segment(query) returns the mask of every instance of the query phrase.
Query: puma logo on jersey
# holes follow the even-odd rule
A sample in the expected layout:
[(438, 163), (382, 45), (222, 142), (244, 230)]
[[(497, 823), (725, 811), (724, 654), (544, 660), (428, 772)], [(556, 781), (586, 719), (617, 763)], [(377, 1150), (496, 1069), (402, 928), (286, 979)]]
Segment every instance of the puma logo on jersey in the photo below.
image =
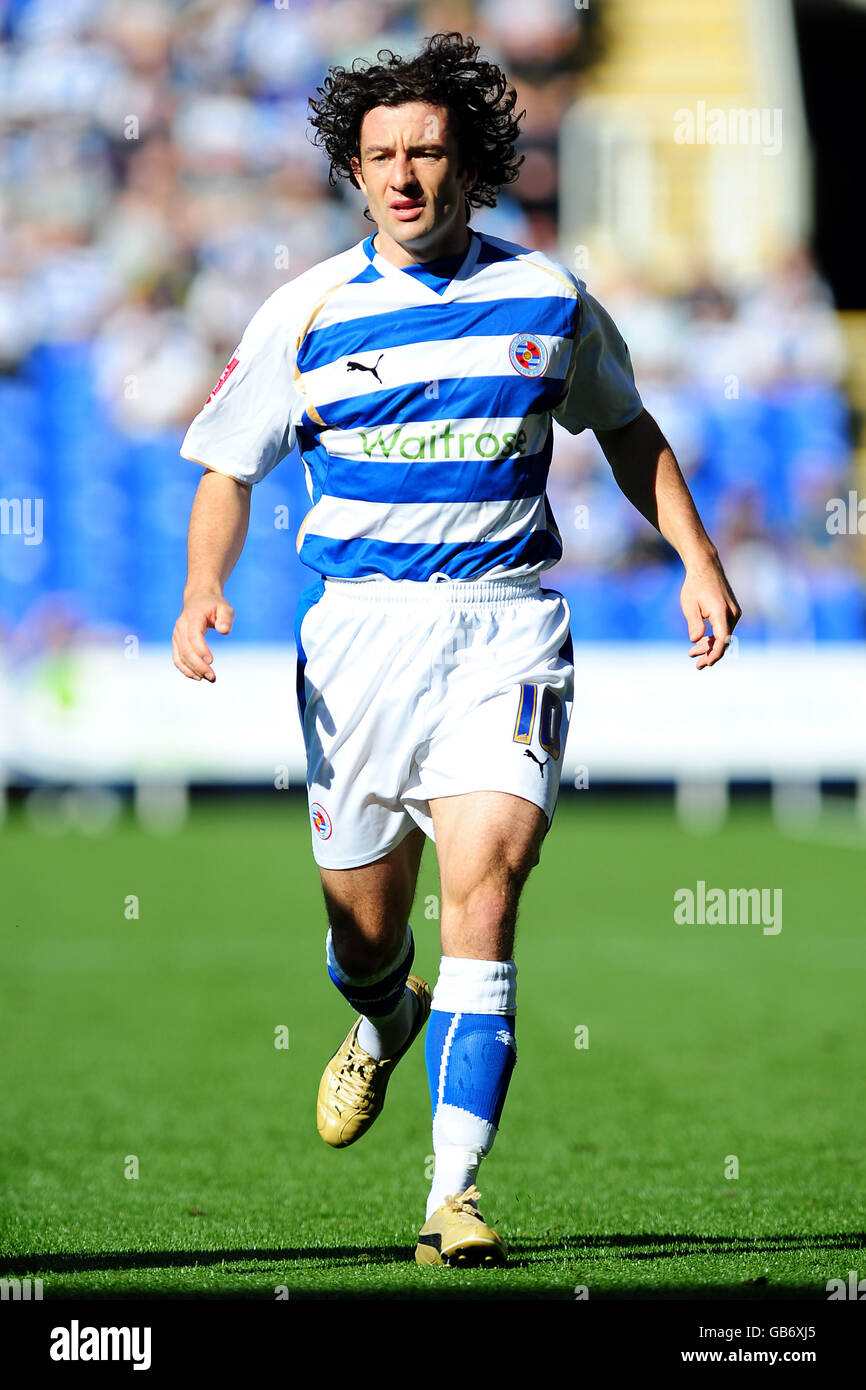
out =
[(532, 759), (539, 767), (542, 781), (544, 777), (544, 769), (551, 759), (549, 757), (545, 762), (541, 762), (531, 750), (527, 749), (524, 752), (524, 756)]
[(380, 353), (375, 364), (371, 366), (352, 360), (347, 363), (347, 371), (367, 371), (372, 373), (380, 384), (382, 383), (377, 370), (379, 363), (384, 355), (384, 353)]

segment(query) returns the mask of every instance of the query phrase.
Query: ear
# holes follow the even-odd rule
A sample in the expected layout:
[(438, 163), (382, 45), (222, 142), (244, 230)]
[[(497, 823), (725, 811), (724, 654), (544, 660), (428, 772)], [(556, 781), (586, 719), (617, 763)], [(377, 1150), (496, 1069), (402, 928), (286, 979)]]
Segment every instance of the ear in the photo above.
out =
[(353, 174), (359, 186), (365, 194), (367, 190), (361, 172), (361, 167), (360, 160), (356, 155), (350, 158), (350, 166)]

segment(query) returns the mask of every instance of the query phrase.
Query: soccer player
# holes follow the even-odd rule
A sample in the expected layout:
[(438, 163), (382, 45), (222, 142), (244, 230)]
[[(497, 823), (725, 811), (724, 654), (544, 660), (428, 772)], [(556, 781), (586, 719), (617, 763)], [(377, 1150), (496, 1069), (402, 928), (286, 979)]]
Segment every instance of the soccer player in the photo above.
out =
[[(627, 348), (609, 316), (571, 272), (545, 255), (472, 230), (468, 216), (518, 175), (516, 93), (472, 41), (453, 33), (437, 35), (411, 60), (383, 50), (377, 63), (332, 69), (312, 104), (312, 123), (330, 160), (331, 179), (348, 178), (365, 193), (375, 233), (281, 287), (259, 310), (183, 443), (182, 455), (205, 465), (190, 519), (188, 579), (174, 637), (175, 664), (191, 680), (215, 679), (205, 630), (230, 631), (234, 614), (222, 591), (246, 539), (251, 487), (298, 446), (312, 503), (298, 536), (299, 556), (319, 577), (302, 598), (297, 621), (298, 697), (305, 738), (312, 841), (328, 912), (327, 961), (330, 978), (359, 1016), (324, 1072), (316, 1105), (319, 1134), (337, 1148), (364, 1136), (382, 1109), (389, 1075), (427, 1022), (426, 1057), (433, 1112), (434, 1177), (415, 1255), (420, 1264), (498, 1264), (506, 1258), (505, 1242), (479, 1213), (476, 1175), (497, 1134), (515, 1058), (517, 901), (553, 817), (574, 689), (567, 603), (539, 579), (561, 556), (561, 540), (545, 494), (554, 418), (572, 432), (595, 430), (622, 491), (676, 549), (686, 567), (681, 601), (698, 669), (720, 660), (740, 612), (669, 446), (637, 395)], [(410, 917), (424, 837), (435, 839), (441, 883), (441, 964), (434, 993), (414, 975)]]

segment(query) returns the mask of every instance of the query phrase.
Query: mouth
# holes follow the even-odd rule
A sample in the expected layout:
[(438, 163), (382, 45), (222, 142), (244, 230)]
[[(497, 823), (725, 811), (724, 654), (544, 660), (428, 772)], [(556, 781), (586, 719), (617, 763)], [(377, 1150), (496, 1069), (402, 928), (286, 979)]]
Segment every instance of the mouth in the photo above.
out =
[(405, 200), (400, 200), (390, 204), (390, 210), (393, 216), (402, 221), (410, 221), (414, 220), (423, 212), (425, 204), (421, 201)]

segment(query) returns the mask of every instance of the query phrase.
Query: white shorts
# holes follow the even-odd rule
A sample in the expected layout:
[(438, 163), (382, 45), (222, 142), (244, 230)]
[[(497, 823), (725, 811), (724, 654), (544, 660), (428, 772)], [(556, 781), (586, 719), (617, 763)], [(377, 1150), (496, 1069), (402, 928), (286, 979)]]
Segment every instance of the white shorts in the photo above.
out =
[(475, 582), (434, 579), (429, 582), (325, 580), (317, 600), (303, 613), (298, 629), (298, 691), (307, 757), (307, 778), (314, 856), (319, 866), (336, 869), (357, 867), (375, 861), (397, 846), (417, 824), (433, 839), (429, 799), (482, 790), (509, 792), (540, 806), (552, 821), (574, 691), (568, 604), (558, 592), (542, 590), (537, 578)]

